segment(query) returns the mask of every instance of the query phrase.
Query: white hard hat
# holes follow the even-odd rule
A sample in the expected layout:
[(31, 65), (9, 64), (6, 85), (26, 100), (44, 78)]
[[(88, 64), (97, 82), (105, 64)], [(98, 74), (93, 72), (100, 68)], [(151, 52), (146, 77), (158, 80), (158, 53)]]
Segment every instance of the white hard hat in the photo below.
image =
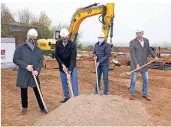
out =
[(31, 36), (32, 37), (37, 37), (38, 35), (38, 34), (37, 30), (36, 30), (32, 28), (32, 29), (29, 30), (27, 34)]
[(60, 31), (60, 35), (61, 37), (65, 37), (69, 35), (69, 33), (68, 29), (64, 28), (63, 27)]
[(102, 32), (101, 32), (98, 37), (101, 38), (105, 38), (105, 34)]
[(137, 28), (136, 33), (139, 32), (143, 32), (143, 30), (139, 29), (138, 30)]

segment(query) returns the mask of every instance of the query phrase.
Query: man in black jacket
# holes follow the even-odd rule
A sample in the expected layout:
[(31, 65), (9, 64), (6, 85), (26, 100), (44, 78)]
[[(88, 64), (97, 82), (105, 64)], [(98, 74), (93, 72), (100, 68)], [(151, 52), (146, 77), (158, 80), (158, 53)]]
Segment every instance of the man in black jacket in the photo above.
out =
[(36, 96), (38, 103), (40, 108), (43, 113), (47, 113), (47, 112), (44, 107), (41, 99), (37, 88), (34, 80), (33, 76), (38, 76), (36, 77), (39, 83), (39, 78), (38, 78), (43, 62), (43, 58), (42, 53), (39, 47), (36, 46), (36, 42), (38, 34), (36, 30), (34, 29), (30, 29), (27, 34), (27, 40), (25, 41), (16, 48), (13, 58), (13, 61), (19, 68), (17, 79), (17, 84), (16, 82), (17, 87), (20, 87), (21, 91), (21, 96), (22, 108), (22, 113), (25, 114), (27, 113), (28, 103), (28, 98), (27, 93), (28, 87), (32, 87)]
[(61, 103), (65, 103), (70, 97), (68, 87), (67, 79), (70, 80), (72, 80), (72, 88), (74, 95), (74, 96), (78, 96), (78, 88), (77, 75), (76, 60), (77, 52), (76, 48), (76, 44), (69, 40), (69, 32), (66, 28), (62, 28), (60, 31), (60, 35), (62, 39), (62, 40), (57, 41), (56, 44), (55, 56), (57, 61), (59, 65), (59, 69), (60, 73), (61, 81), (63, 87), (64, 97), (65, 97), (64, 100), (61, 101)]

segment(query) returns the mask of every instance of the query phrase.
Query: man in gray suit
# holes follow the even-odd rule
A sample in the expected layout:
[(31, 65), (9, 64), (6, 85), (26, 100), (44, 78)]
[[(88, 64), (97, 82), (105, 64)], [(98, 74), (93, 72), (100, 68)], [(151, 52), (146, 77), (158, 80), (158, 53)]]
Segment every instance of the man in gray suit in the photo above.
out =
[(144, 34), (142, 30), (137, 30), (136, 33), (136, 38), (131, 41), (130, 43), (130, 47), (131, 63), (131, 70), (138, 69), (138, 71), (138, 72), (137, 72), (133, 72), (132, 75), (130, 86), (130, 92), (131, 96), (130, 99), (133, 100), (135, 99), (134, 93), (135, 91), (135, 86), (136, 82), (137, 74), (139, 72), (141, 72), (143, 80), (142, 93), (143, 98), (144, 98), (149, 101), (152, 101), (147, 97), (148, 83), (148, 69), (149, 68), (145, 67), (141, 69), (140, 68), (141, 66), (147, 63), (147, 57), (148, 57), (150, 53), (150, 55), (157, 60), (158, 60), (154, 51), (150, 48), (149, 44), (149, 40), (143, 37), (143, 33)]

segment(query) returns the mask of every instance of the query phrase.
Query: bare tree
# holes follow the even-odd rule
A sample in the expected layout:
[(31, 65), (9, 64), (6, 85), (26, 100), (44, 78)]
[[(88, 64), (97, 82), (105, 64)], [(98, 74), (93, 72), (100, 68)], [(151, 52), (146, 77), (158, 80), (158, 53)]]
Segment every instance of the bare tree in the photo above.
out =
[(14, 22), (14, 18), (13, 15), (8, 8), (4, 3), (1, 3), (1, 36), (4, 37), (8, 36), (8, 35), (10, 31), (11, 23)]
[(26, 25), (29, 25), (30, 24), (33, 17), (32, 13), (27, 9), (23, 9), (19, 11), (18, 14), (19, 19), (20, 23), (22, 23)]
[(40, 26), (39, 18), (35, 16), (32, 16), (31, 23), (30, 21), (30, 26), (34, 27), (38, 29)]

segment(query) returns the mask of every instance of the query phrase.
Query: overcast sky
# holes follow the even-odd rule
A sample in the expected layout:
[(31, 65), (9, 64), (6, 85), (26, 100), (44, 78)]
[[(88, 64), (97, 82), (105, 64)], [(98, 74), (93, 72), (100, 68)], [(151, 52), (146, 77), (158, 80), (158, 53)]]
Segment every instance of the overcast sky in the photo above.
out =
[[(145, 35), (143, 36), (149, 39), (152, 46), (157, 44), (162, 46), (165, 41), (168, 46), (171, 42), (171, 3), (161, 1), (157, 2), (148, 2), (148, 4), (145, 0), (141, 0), (138, 3), (134, 1), (129, 1), (114, 0), (115, 4), (115, 12), (114, 27), (114, 31), (113, 44), (116, 45), (124, 45), (124, 44), (128, 45), (130, 41), (135, 37), (135, 33), (136, 29), (140, 29), (144, 30)], [(38, 16), (42, 10), (46, 12), (46, 13), (52, 21), (52, 25), (56, 25), (60, 22), (62, 24), (70, 24), (71, 18), (76, 9), (99, 1), (92, 0), (90, 1), (82, 0), (78, 1), (68, 0), (68, 2), (65, 0), (44, 0), (43, 2), (39, 0), (32, 0), (28, 1), (24, 0), (23, 1), (15, 0), (11, 1), (7, 0), (7, 1), (2, 2), (7, 4), (11, 11), (17, 13), (21, 9), (27, 8), (34, 14)], [(94, 16), (88, 18), (83, 21), (81, 25), (79, 30), (81, 33), (81, 42), (85, 44), (88, 43), (95, 44), (93, 43), (97, 41), (97, 37), (101, 30), (101, 24), (98, 20), (98, 16)], [(100, 3), (106, 4), (106, 0), (101, 0)]]

